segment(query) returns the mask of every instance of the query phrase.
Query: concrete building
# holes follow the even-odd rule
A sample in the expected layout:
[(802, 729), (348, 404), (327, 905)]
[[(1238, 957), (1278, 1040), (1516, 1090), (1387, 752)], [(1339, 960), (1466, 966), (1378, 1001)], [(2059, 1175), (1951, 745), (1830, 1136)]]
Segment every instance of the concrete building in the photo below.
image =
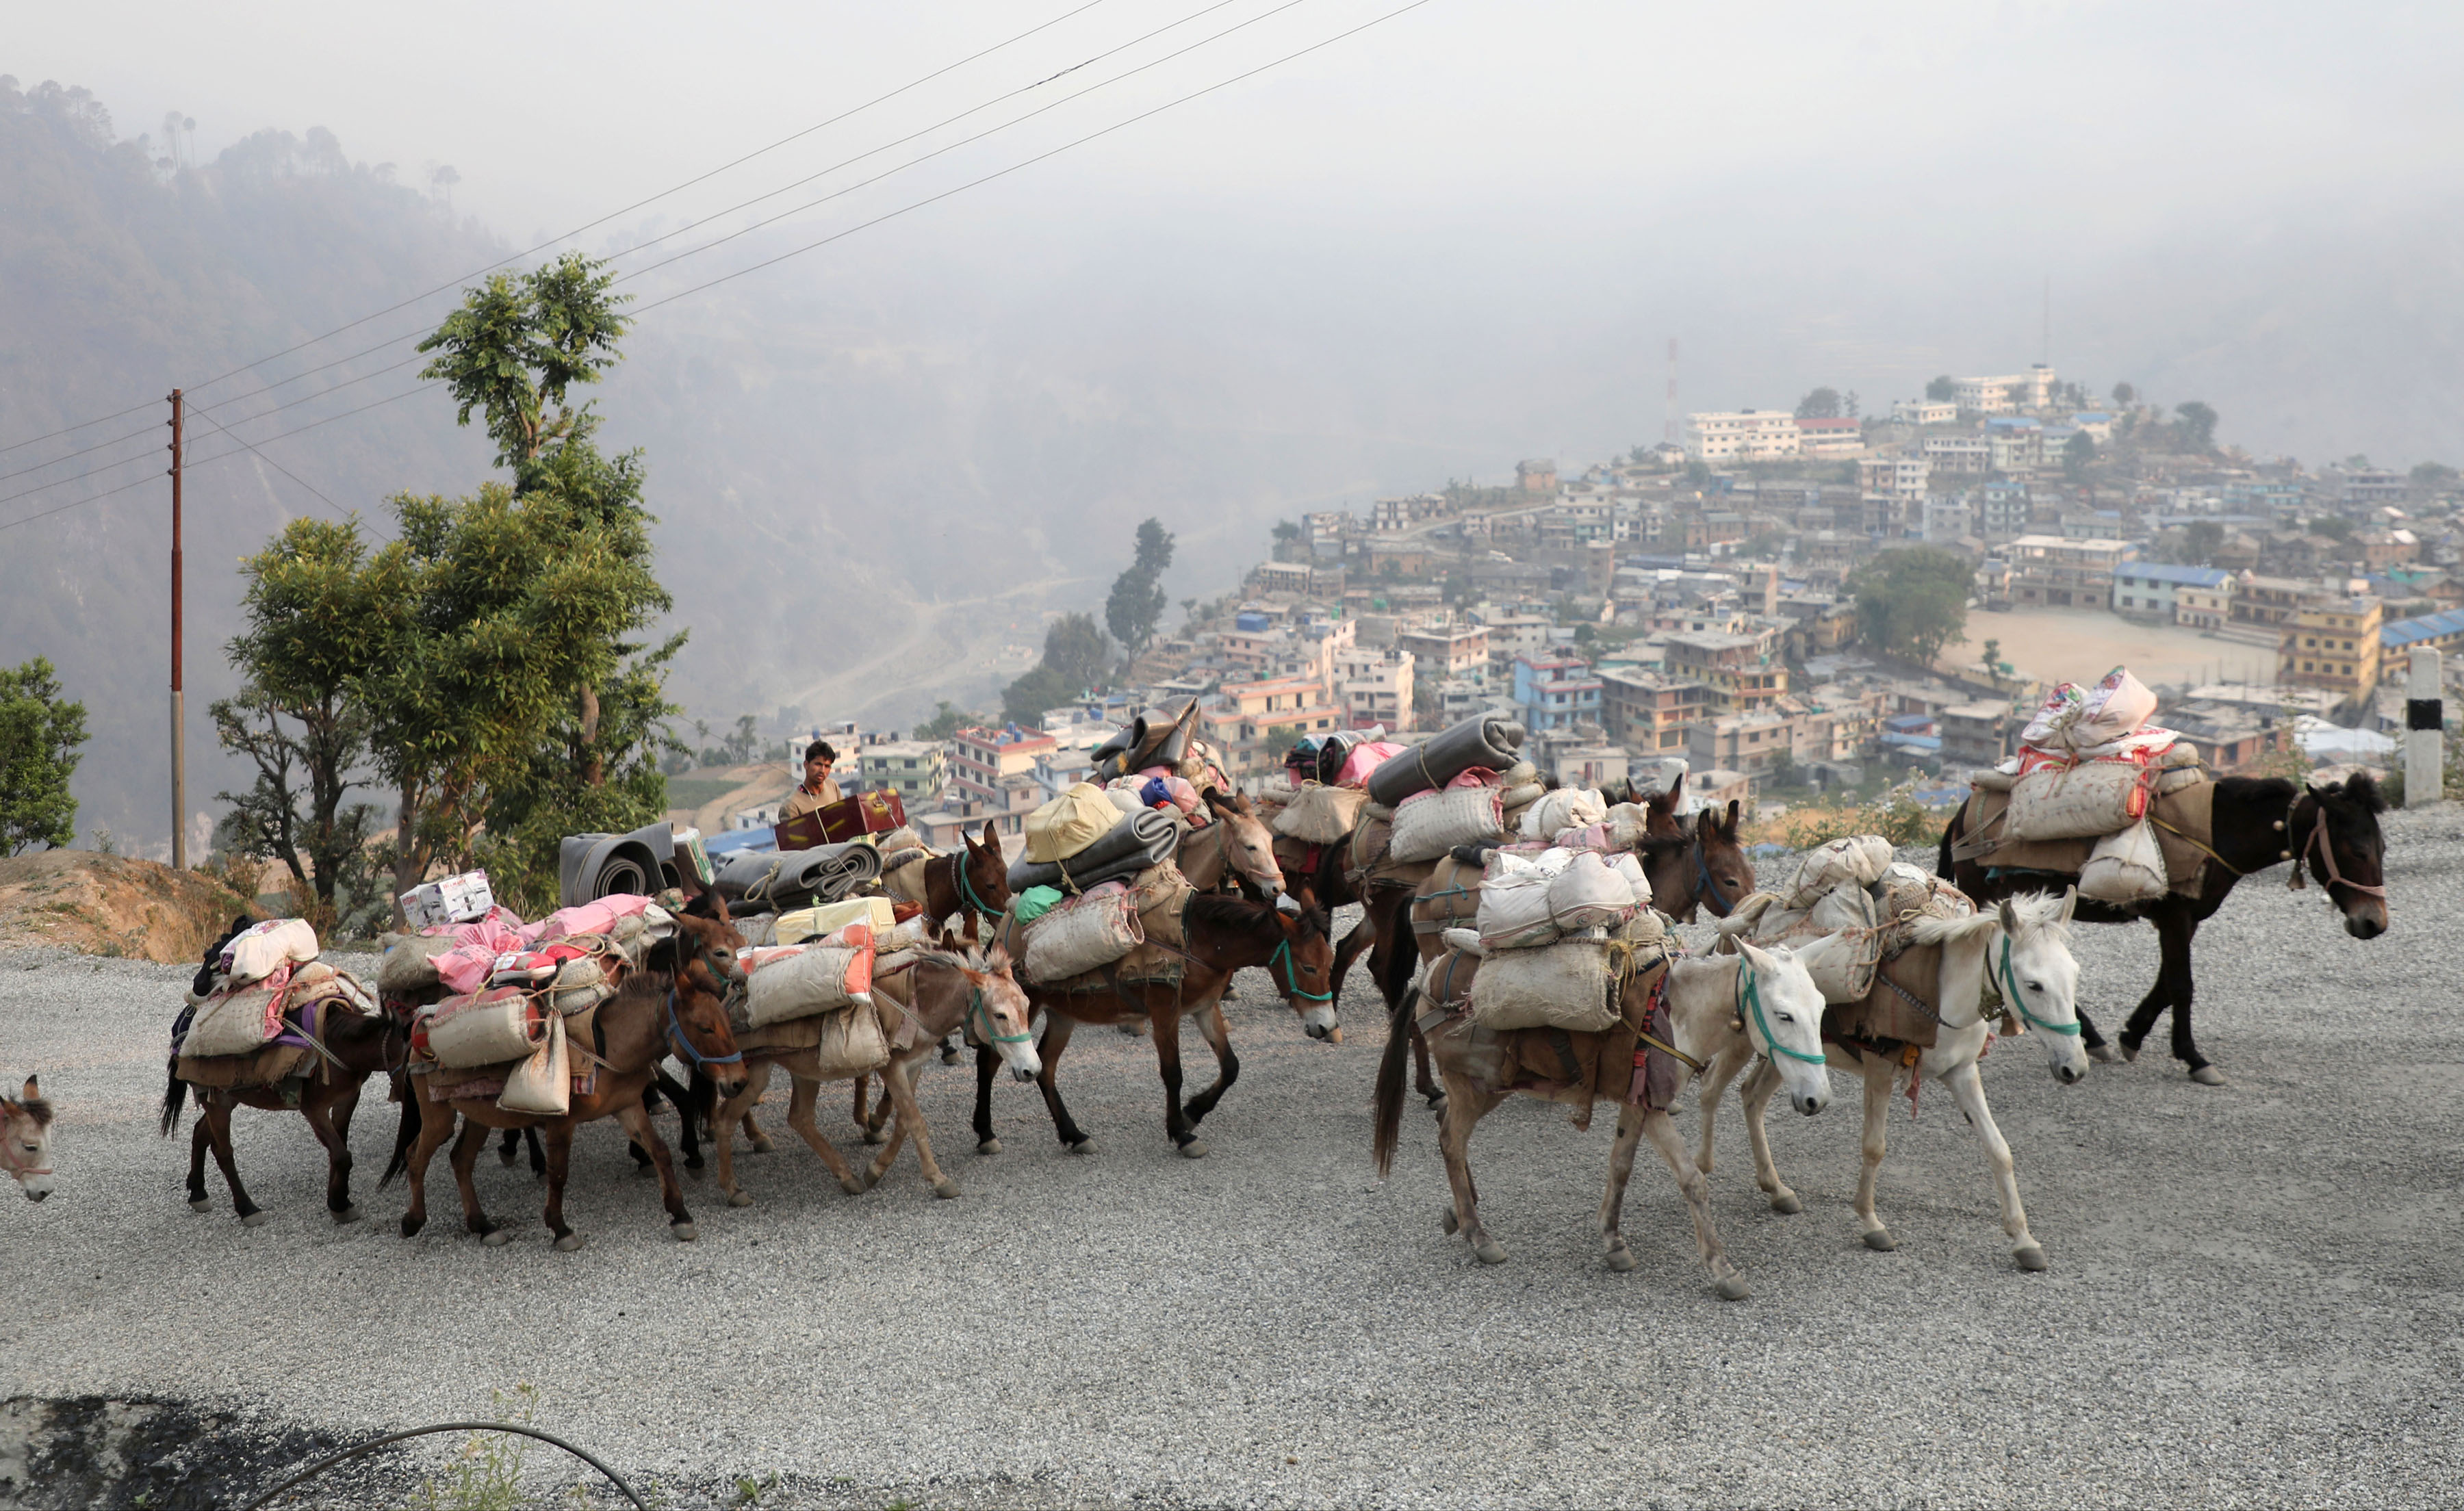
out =
[(1552, 459), (1525, 459), (1517, 464), (1517, 487), (1526, 493), (1546, 494), (1554, 493), (1558, 488), (1557, 463)]
[(1683, 445), (1689, 457), (1703, 462), (1732, 462), (1784, 459), (1800, 455), (1801, 438), (1793, 414), (1784, 411), (1747, 410), (1730, 412), (1699, 412), (1686, 415)]
[(2403, 680), (2409, 665), (2406, 653), (2414, 648), (2435, 648), (2452, 657), (2464, 647), (2464, 607), (2429, 615), (2385, 623), (2380, 630), (2382, 679), (2391, 683)]
[(1351, 726), (1322, 682), (1304, 676), (1225, 685), (1199, 715), (1201, 734), (1217, 747), (1224, 775), (1238, 785), (1252, 785), (1280, 765), (1284, 755), (1300, 736)]
[(2120, 539), (2069, 539), (2055, 536), (2028, 535), (2012, 540), (2005, 555), (2013, 568), (2010, 591), (2013, 604), (2022, 607), (2060, 607), (2104, 609), (2110, 606), (2116, 567), (2136, 547)]
[(1408, 732), (1413, 726), (1416, 660), (1411, 652), (1391, 646), (1380, 648), (1346, 646), (1335, 654), (1333, 670), (1337, 697), (1351, 729), (1382, 724), (1390, 733)]
[(2013, 714), (2008, 703), (1977, 702), (1947, 707), (1936, 717), (1942, 745), (1940, 753), (1946, 776), (1956, 770), (1993, 767), (2013, 753), (2015, 733), (2026, 722)]
[(1522, 722), (1529, 732), (1545, 732), (1571, 728), (1577, 724), (1598, 724), (1603, 684), (1585, 662), (1575, 657), (1517, 656), (1511, 665), (1512, 699), (1524, 712)]
[(992, 809), (1003, 804), (1001, 781), (1008, 777), (1030, 777), (1038, 757), (1057, 750), (1058, 742), (1049, 733), (1025, 730), (1015, 724), (991, 729), (972, 728), (959, 730), (948, 744), (948, 785), (959, 802)]
[(1990, 442), (1981, 435), (1926, 436), (1921, 445), (1920, 453), (1934, 472), (1956, 475), (1985, 475), (1991, 468), (1991, 448)]
[(1802, 455), (1829, 459), (1839, 459), (1860, 456), (1865, 449), (1860, 423), (1854, 418), (1799, 418), (1794, 422), (1799, 431), (1799, 450)]
[(1922, 399), (1893, 401), (1891, 418), (1901, 423), (1923, 426), (1956, 423), (1958, 405), (1953, 402)]
[(891, 790), (898, 793), (903, 806), (911, 810), (926, 806), (938, 797), (947, 782), (950, 763), (944, 746), (936, 742), (909, 740), (872, 744), (862, 747), (858, 753), (858, 781), (863, 790)]
[(2221, 581), (2211, 586), (2193, 584), (2177, 584), (2174, 590), (2175, 623), (2184, 627), (2207, 630), (2220, 629), (2231, 621), (2233, 602), (2238, 586), (2238, 579), (2233, 573), (2223, 573)]
[(2229, 592), (2233, 575), (2217, 568), (2134, 561), (2116, 562), (2114, 569), (2112, 606), (2117, 615), (2161, 624), (2182, 623), (2179, 612), (2179, 595), (2183, 589)]
[(1644, 755), (1683, 750), (1685, 725), (1711, 712), (1711, 690), (1700, 681), (1647, 671), (1603, 670), (1598, 674), (1602, 686), (1600, 720), (1610, 738)]
[(2378, 685), (2382, 647), (2383, 602), (2373, 596), (2341, 598), (2299, 607), (2283, 626), (2277, 671), (2279, 683), (2329, 690), (2341, 698), (2361, 697)]
[(1420, 672), (1435, 681), (1464, 679), (1485, 683), (1489, 666), (1489, 633), (1485, 627), (1474, 625), (1398, 629), (1394, 640), (1398, 647), (1412, 654)]
[(1769, 708), (1788, 692), (1789, 671), (1776, 653), (1773, 635), (1672, 633), (1663, 640), (1665, 662), (1669, 675), (1701, 683), (1710, 689), (1712, 708), (1719, 712), (1753, 712)]
[(1960, 410), (1989, 416), (2043, 408), (2049, 404), (2056, 371), (2047, 364), (2035, 364), (2026, 373), (2003, 376), (1961, 378), (1954, 381), (1955, 400)]

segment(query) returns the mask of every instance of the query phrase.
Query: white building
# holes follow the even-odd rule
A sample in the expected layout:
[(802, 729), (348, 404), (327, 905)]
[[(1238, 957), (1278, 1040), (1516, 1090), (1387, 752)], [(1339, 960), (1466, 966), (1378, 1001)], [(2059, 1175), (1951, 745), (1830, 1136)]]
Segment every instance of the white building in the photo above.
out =
[(2004, 376), (1961, 378), (1954, 381), (1957, 408), (1969, 412), (1991, 415), (2043, 408), (2049, 404), (2056, 378), (2055, 370), (2047, 364), (2035, 364), (2027, 373)]
[(1793, 415), (1786, 411), (1747, 410), (1732, 412), (1699, 412), (1686, 415), (1683, 445), (1689, 457), (1705, 462), (1759, 461), (1791, 458), (1801, 454), (1800, 432)]
[(1815, 457), (1836, 459), (1862, 456), (1864, 449), (1862, 431), (1859, 421), (1845, 418), (1826, 419), (1806, 418), (1794, 421), (1800, 434), (1799, 447), (1802, 454)]
[(1926, 400), (1899, 400), (1892, 404), (1892, 419), (1902, 423), (1919, 425), (1951, 424), (1956, 422), (1958, 405), (1952, 402)]

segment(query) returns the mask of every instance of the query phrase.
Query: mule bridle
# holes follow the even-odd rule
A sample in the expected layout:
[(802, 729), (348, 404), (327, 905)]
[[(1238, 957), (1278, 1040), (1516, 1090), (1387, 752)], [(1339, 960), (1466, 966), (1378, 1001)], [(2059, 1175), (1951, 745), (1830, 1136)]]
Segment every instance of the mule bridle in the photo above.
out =
[[(1015, 1035), (1003, 1035), (997, 1032), (998, 1024), (992, 1014), (985, 992), (979, 984), (972, 987), (970, 1003), (962, 1020), (969, 1032), (979, 1032), (983, 1040), (996, 1045), (1030, 1041), (1034, 1037), (1031, 1030)], [(981, 1014), (981, 1026), (979, 1030), (977, 1018)]]
[(1706, 851), (1699, 832), (1693, 840), (1692, 855), (1697, 870), (1698, 893), (1697, 900), (1711, 910), (1714, 917), (1727, 918), (1734, 907), (1722, 896), (1717, 880), (1708, 868)]
[(1827, 1064), (1827, 1057), (1819, 1051), (1810, 1054), (1793, 1049), (1777, 1040), (1765, 1017), (1758, 987), (1758, 978), (1749, 961), (1741, 954), (1739, 958), (1738, 995), (1740, 1014), (1761, 1032), (1764, 1042), (1763, 1056), (1767, 1060), (1775, 1055), (1816, 1065)]
[[(20, 1181), (33, 1176), (50, 1176), (55, 1173), (52, 1166), (33, 1166), (24, 1163), (17, 1151), (17, 1141), (12, 1137), (0, 1137), (0, 1167), (5, 1167), (10, 1174)], [(0, 1118), (0, 1129), (19, 1115), (33, 1120), (33, 1114), (21, 1104), (11, 1102), (9, 1106), (9, 1115)]]
[[(2326, 875), (2323, 887), (2330, 889), (2340, 885), (2357, 893), (2376, 898), (2385, 907), (2391, 907), (2385, 887), (2363, 884), (2343, 877), (2336, 862), (2333, 843), (2326, 824), (2326, 803), (2314, 792), (2302, 794), (2314, 804), (2314, 823), (2295, 861), (2288, 889), (2299, 890), (2304, 886), (2309, 859), (2314, 853), (2319, 856)], [(2299, 807), (2301, 799), (2297, 799), (2288, 816)]]
[(974, 852), (963, 847), (950, 856), (954, 890), (959, 898), (962, 907), (970, 909), (986, 921), (997, 921), (1003, 916), (1002, 910), (986, 905), (974, 887), (966, 866)]
[(667, 994), (667, 1037), (678, 1052), (678, 1056), (698, 1072), (706, 1065), (741, 1063), (746, 1056), (740, 1048), (735, 1053), (724, 1057), (706, 1055), (696, 1049), (685, 1034), (678, 1011), (679, 993), (672, 984)]
[(1270, 955), (1267, 967), (1271, 978), (1276, 962), (1280, 960), (1284, 968), (1287, 995), (1316, 1002), (1324, 1002), (1332, 1000), (1333, 993), (1316, 994), (1301, 990), (1298, 983), (1296, 965), (1291, 951), (1291, 940), (1287, 935), (1280, 942), (1274, 954)]

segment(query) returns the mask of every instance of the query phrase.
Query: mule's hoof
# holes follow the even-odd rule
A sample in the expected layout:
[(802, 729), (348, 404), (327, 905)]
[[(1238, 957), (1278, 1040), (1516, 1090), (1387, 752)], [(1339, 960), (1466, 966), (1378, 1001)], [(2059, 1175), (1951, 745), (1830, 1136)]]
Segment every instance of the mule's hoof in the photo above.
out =
[(697, 1174), (705, 1169), (706, 1162), (698, 1152), (688, 1153), (682, 1165), (688, 1172)]
[(2032, 1242), (2013, 1250), (2013, 1258), (2019, 1269), (2030, 1272), (2041, 1272), (2048, 1269), (2048, 1261), (2041, 1245)]
[(945, 1175), (933, 1186), (938, 1199), (954, 1199), (962, 1195), (962, 1189), (957, 1181)]
[(2123, 1062), (2125, 1057), (2109, 1042), (2101, 1042), (2088, 1048), (2087, 1053), (2093, 1061), (2109, 1063)]
[(867, 1184), (859, 1175), (851, 1174), (842, 1178), (839, 1182), (844, 1192), (850, 1195), (861, 1195), (868, 1188)]
[(2125, 1039), (2121, 1045), (2123, 1058), (2125, 1062), (2134, 1062), (2139, 1056), (2140, 1045)]
[(1001, 1145), (999, 1137), (985, 1139), (979, 1142), (977, 1151), (979, 1155), (996, 1155), (1001, 1152)]
[(751, 1149), (754, 1153), (764, 1154), (774, 1151), (776, 1147), (774, 1140), (768, 1135), (764, 1134), (754, 1138), (751, 1143)]
[(1616, 1247), (1607, 1251), (1605, 1260), (1607, 1267), (1614, 1272), (1627, 1272), (1636, 1268), (1639, 1262), (1630, 1248), (1621, 1243)]
[(650, 1176), (655, 1178), (657, 1172), (654, 1164), (647, 1160), (640, 1160), (633, 1169), (632, 1173), (635, 1177)]
[(1178, 1152), (1184, 1157), (1192, 1160), (1203, 1158), (1209, 1153), (1209, 1146), (1202, 1140), (1193, 1138), (1179, 1146)]
[(1748, 1299), (1751, 1294), (1749, 1284), (1742, 1275), (1730, 1275), (1715, 1279), (1714, 1286), (1716, 1294), (1723, 1300), (1737, 1301)]
[(201, 1196), (189, 1198), (187, 1203), (193, 1212), (204, 1213), (209, 1211), (212, 1205), (209, 1198)]
[(1877, 1229), (1862, 1234), (1862, 1240), (1869, 1249), (1879, 1252), (1892, 1252), (1896, 1250), (1896, 1241), (1885, 1229)]
[(1343, 1031), (1340, 1025), (1336, 1025), (1330, 1030), (1326, 1042), (1332, 1044), (1341, 1044), (1343, 1040)]
[(499, 1159), (501, 1164), (506, 1167), (515, 1165), (518, 1157), (518, 1146), (512, 1146), (499, 1149)]
[(344, 1225), (360, 1221), (365, 1215), (355, 1203), (337, 1210), (332, 1210), (330, 1215), (336, 1224)]
[(569, 1232), (554, 1239), (553, 1247), (556, 1251), (567, 1253), (575, 1252), (583, 1248), (586, 1241), (584, 1236), (577, 1232)]
[(954, 1048), (945, 1047), (940, 1053), (940, 1062), (946, 1065), (958, 1065), (961, 1062), (961, 1057), (958, 1051)]
[(1484, 1233), (1473, 1241), (1472, 1248), (1477, 1259), (1484, 1264), (1497, 1264), (1505, 1262), (1507, 1257), (1507, 1252), (1496, 1240)]
[(690, 1220), (671, 1222), (671, 1231), (675, 1239), (680, 1242), (691, 1242), (696, 1240), (698, 1236), (697, 1226)]
[(254, 1228), (262, 1225), (270, 1219), (270, 1214), (265, 1210), (259, 1209), (241, 1215), (239, 1220), (244, 1227)]
[(482, 1233), (482, 1240), (485, 1245), (492, 1247), (501, 1247), (511, 1242), (514, 1237), (513, 1229), (509, 1226), (495, 1226)]
[(1442, 1210), (1441, 1216), (1442, 1232), (1449, 1237), (1455, 1236), (1461, 1229), (1457, 1214), (1452, 1206), (1448, 1205)]
[(1786, 1215), (1795, 1215), (1803, 1213), (1803, 1204), (1801, 1198), (1792, 1191), (1771, 1194), (1769, 1201), (1772, 1211)]
[(2189, 1073), (2189, 1080), (2196, 1084), (2211, 1086), (2223, 1086), (2229, 1084), (2219, 1068), (2211, 1064), (2200, 1066)]
[(407, 1239), (417, 1236), (425, 1226), (425, 1218), (407, 1214), (400, 1221), (400, 1229), (403, 1237)]
[(1446, 1093), (1441, 1090), (1426, 1094), (1426, 1104), (1432, 1111), (1443, 1111), (1447, 1099)]
[(728, 1193), (727, 1204), (732, 1207), (741, 1208), (754, 1204), (754, 1199), (747, 1191), (738, 1190)]
[(863, 1142), (869, 1146), (879, 1146), (887, 1143), (887, 1132), (879, 1128), (866, 1128), (863, 1136)]
[(1067, 1147), (1067, 1152), (1074, 1155), (1090, 1155), (1098, 1152), (1097, 1144), (1090, 1138), (1083, 1138)]

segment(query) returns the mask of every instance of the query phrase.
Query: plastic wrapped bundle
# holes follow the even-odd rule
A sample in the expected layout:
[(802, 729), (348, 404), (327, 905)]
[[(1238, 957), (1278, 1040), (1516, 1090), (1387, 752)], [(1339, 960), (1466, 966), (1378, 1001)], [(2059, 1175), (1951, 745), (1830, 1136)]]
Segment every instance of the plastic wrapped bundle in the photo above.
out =
[(721, 864), (713, 888), (729, 903), (731, 910), (783, 910), (816, 902), (835, 902), (879, 878), (881, 853), (869, 843), (847, 843), (788, 852), (734, 854)]

